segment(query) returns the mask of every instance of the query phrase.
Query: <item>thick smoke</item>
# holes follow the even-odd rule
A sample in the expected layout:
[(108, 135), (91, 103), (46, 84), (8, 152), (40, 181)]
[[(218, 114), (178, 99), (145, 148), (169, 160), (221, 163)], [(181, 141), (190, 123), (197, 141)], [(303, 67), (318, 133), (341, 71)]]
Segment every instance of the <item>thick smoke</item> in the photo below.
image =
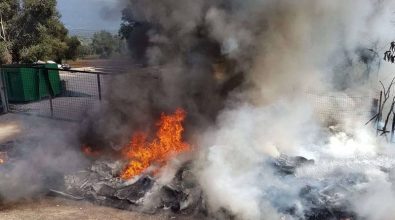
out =
[[(200, 151), (195, 164), (195, 171), (204, 190), (211, 213), (217, 214), (225, 210), (240, 219), (293, 219), (285, 214), (288, 207), (294, 207), (294, 215), (304, 219), (303, 213), (313, 207), (300, 198), (299, 192), (308, 184), (327, 187), (333, 182), (342, 182), (353, 176), (363, 176), (363, 184), (346, 193), (350, 201), (346, 208), (367, 219), (391, 219), (393, 215), (390, 206), (375, 203), (381, 198), (389, 204), (395, 200), (391, 178), (381, 170), (393, 167), (391, 156), (381, 157), (382, 153), (393, 155), (386, 145), (375, 138), (369, 127), (361, 127), (369, 115), (361, 114), (370, 111), (371, 96), (380, 66), (382, 72), (388, 68), (380, 63), (383, 47), (392, 40), (392, 16), (393, 2), (384, 0), (364, 0), (356, 2), (349, 0), (197, 0), (191, 1), (161, 0), (124, 0), (128, 7), (124, 12), (134, 30), (128, 35), (132, 53), (145, 65), (151, 67), (133, 76), (120, 76), (112, 82), (107, 98), (108, 103), (101, 113), (106, 116), (93, 124), (101, 143), (127, 139), (130, 133), (136, 129), (150, 130), (148, 125), (161, 111), (170, 111), (178, 107), (184, 107), (190, 115), (187, 127), (189, 140), (199, 147)], [(316, 160), (315, 166), (298, 170), (294, 179), (276, 175), (268, 161), (282, 154), (302, 156)], [(317, 110), (328, 109), (335, 112), (347, 108), (330, 99), (319, 104), (319, 108), (315, 108), (316, 100), (311, 100), (311, 94), (320, 97), (345, 97), (354, 113), (362, 112), (357, 118), (346, 115), (334, 115), (328, 129), (317, 116)], [(355, 94), (365, 98), (360, 105), (354, 99)], [(321, 114), (327, 122), (327, 114)], [(152, 71), (156, 65), (158, 72)]]
[(110, 21), (118, 21), (120, 18), (122, 10), (120, 8), (126, 7), (125, 6), (124, 2), (115, 0), (114, 1), (110, 1), (106, 0), (104, 1), (100, 1), (95, 4), (101, 5), (99, 6), (101, 7), (99, 13), (99, 14), (102, 19)]
[[(0, 168), (0, 203), (7, 202), (15, 202), (24, 199), (30, 199), (47, 194), (50, 188), (55, 189), (61, 185), (64, 175), (69, 172), (74, 172), (85, 167), (88, 163), (80, 151), (78, 137), (75, 133), (76, 129), (74, 124), (64, 123), (37, 118), (17, 117), (13, 116), (14, 123), (0, 127), (0, 139), (2, 143), (0, 150), (7, 150), (9, 157)], [(1, 134), (11, 134), (11, 137), (2, 137)], [(13, 141), (3, 144), (5, 141), (14, 139)], [(15, 123), (16, 120), (20, 122)]]

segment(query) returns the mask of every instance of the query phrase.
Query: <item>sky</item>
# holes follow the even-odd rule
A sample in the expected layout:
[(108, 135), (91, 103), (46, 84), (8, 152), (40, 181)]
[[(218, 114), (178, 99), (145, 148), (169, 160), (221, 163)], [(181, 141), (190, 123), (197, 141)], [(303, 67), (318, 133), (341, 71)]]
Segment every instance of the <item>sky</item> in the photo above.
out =
[(115, 31), (119, 29), (120, 24), (121, 12), (121, 7), (117, 7), (118, 5), (118, 0), (58, 0), (58, 9), (62, 16), (61, 20), (65, 25), (68, 29), (72, 31), (77, 29), (80, 30), (92, 31), (103, 30)]

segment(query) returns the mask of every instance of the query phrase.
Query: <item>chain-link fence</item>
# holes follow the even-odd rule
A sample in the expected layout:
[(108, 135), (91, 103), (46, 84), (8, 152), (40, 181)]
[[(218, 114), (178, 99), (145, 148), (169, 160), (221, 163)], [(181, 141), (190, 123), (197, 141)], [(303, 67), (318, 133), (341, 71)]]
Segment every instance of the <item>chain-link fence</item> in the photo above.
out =
[[(5, 95), (9, 99), (4, 106), (11, 112), (22, 113), (65, 120), (79, 121), (85, 114), (93, 109), (100, 103), (102, 94), (110, 79), (114, 74), (99, 72), (73, 70), (69, 71), (47, 68), (38, 67), (42, 72), (38, 71), (16, 70), (20, 67), (14, 67), (15, 71), (7, 71), (7, 75), (2, 70), (2, 75), (5, 88)], [(352, 95), (341, 93), (334, 94), (307, 92), (308, 101), (312, 104), (316, 114), (324, 123), (333, 124), (347, 120), (357, 122), (364, 124), (373, 116), (377, 113), (379, 95), (375, 94), (367, 95)], [(24, 86), (21, 93), (16, 86)], [(54, 85), (58, 81), (59, 86)], [(36, 93), (36, 97), (31, 95)]]
[(373, 116), (377, 113), (378, 103), (377, 99), (378, 95), (373, 94), (364, 96), (360, 95), (351, 95), (339, 93), (337, 94), (321, 94), (307, 93), (308, 100), (312, 103), (315, 112), (318, 118), (322, 121), (329, 124), (334, 123), (349, 121), (357, 122), (360, 124), (365, 124)]
[[(51, 68), (33, 67), (26, 67), (21, 68), (17, 66), (13, 67), (2, 67), (2, 75), (5, 86), (4, 92), (8, 99), (7, 111), (15, 113), (22, 113), (32, 115), (64, 120), (79, 121), (89, 111), (97, 105), (101, 101), (103, 88), (106, 84), (110, 76), (106, 73), (85, 71), (69, 70), (69, 71)], [(36, 71), (31, 71), (33, 69)]]

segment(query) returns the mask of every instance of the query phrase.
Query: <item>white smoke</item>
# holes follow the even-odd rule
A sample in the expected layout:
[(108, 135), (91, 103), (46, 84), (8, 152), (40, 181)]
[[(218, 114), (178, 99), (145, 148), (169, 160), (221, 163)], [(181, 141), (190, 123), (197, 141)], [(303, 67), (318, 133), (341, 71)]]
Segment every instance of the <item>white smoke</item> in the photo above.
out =
[[(355, 191), (347, 194), (357, 215), (369, 219), (392, 219), (394, 215), (389, 206), (395, 199), (392, 183), (380, 169), (384, 165), (378, 162), (380, 156), (386, 147), (384, 143), (377, 141), (373, 130), (369, 127), (361, 127), (362, 121), (355, 122), (355, 118), (343, 118), (337, 123), (347, 123), (347, 130), (331, 132), (320, 126), (311, 103), (302, 98), (307, 90), (326, 92), (334, 92), (339, 85), (346, 84), (343, 90), (345, 94), (355, 90), (364, 95), (370, 94), (371, 84), (362, 81), (361, 71), (365, 68), (358, 62), (358, 57), (352, 54), (359, 48), (369, 48), (375, 42), (382, 47), (392, 40), (393, 34), (391, 9), (395, 5), (390, 1), (313, 1), (309, 0), (295, 1), (233, 1), (241, 7), (233, 13), (215, 8), (210, 9), (207, 14), (207, 19), (211, 24), (213, 36), (223, 44), (223, 51), (233, 57), (243, 57), (250, 45), (257, 48), (247, 75), (247, 80), (253, 86), (235, 96), (244, 97), (231, 102), (230, 107), (220, 114), (217, 125), (204, 135), (200, 144), (204, 148), (197, 169), (211, 209), (215, 213), (223, 208), (229, 210), (240, 219), (278, 219), (284, 215), (276, 211), (293, 204), (301, 210), (308, 209), (299, 198), (298, 192), (308, 184), (313, 184), (324, 178), (336, 180), (359, 172), (367, 177), (366, 185), (352, 186)], [(315, 175), (300, 174), (293, 180), (276, 176), (266, 162), (271, 157), (279, 156), (282, 152), (292, 156), (298, 155), (316, 160)], [(386, 165), (389, 170), (394, 164), (389, 153)], [(265, 29), (260, 34), (253, 33), (258, 28)], [(361, 159), (354, 158), (367, 158), (363, 167), (360, 163)], [(344, 59), (349, 59), (350, 65), (343, 66)], [(351, 82), (347, 83), (343, 74), (347, 74)], [(340, 74), (336, 71), (339, 67), (346, 72)], [(384, 198), (385, 206), (379, 200)], [(364, 190), (362, 196), (357, 193)]]
[[(70, 172), (74, 172), (83, 168), (89, 163), (80, 152), (80, 145), (76, 131), (76, 125), (72, 123), (56, 121), (51, 121), (46, 119), (16, 115), (10, 115), (12, 123), (5, 126), (0, 126), (0, 138), (2, 145), (6, 143), (6, 150), (10, 156), (0, 168), (0, 203), (12, 202), (39, 197), (48, 193), (49, 188), (61, 187), (61, 183), (65, 174)], [(6, 141), (11, 141), (7, 145)]]
[[(212, 210), (223, 208), (230, 210), (242, 219), (261, 219), (265, 217), (269, 219), (278, 219), (273, 207), (264, 199), (269, 188), (276, 184), (276, 177), (272, 173), (271, 168), (264, 163), (271, 156), (279, 156), (280, 152), (287, 152), (299, 155), (302, 147), (311, 145), (316, 133), (308, 133), (317, 126), (311, 119), (311, 113), (302, 106), (293, 107), (284, 103), (259, 108), (248, 105), (223, 113), (217, 131), (210, 131), (205, 137), (204, 146), (211, 146), (204, 155), (202, 159), (204, 162), (201, 168), (201, 182), (209, 199)], [(294, 120), (289, 120), (289, 115)]]
[[(211, 213), (220, 213), (226, 210), (239, 219), (293, 219), (286, 215), (288, 207), (295, 207), (293, 216), (303, 219), (303, 214), (311, 205), (302, 200), (299, 194), (308, 184), (322, 188), (331, 188), (332, 183), (342, 183), (354, 178), (363, 179), (364, 184), (351, 184), (351, 190), (345, 193), (351, 203), (348, 208), (359, 216), (369, 219), (391, 219), (392, 214), (389, 207), (373, 202), (384, 196), (388, 204), (394, 200), (392, 182), (382, 170), (391, 170), (393, 153), (385, 143), (375, 137), (374, 129), (364, 125), (371, 111), (371, 105), (378, 79), (389, 79), (393, 67), (379, 61), (394, 35), (393, 18), (394, 2), (389, 0), (362, 0), (357, 2), (350, 0), (212, 0), (182, 1), (170, 0), (126, 0), (135, 21), (152, 24), (148, 35), (151, 46), (145, 51), (149, 64), (163, 64), (163, 96), (160, 100), (172, 106), (183, 103), (178, 100), (187, 100), (187, 110), (194, 115), (201, 109), (207, 109), (211, 106), (222, 108), (214, 124), (197, 138), (200, 152), (195, 169), (206, 196)], [(223, 100), (215, 95), (217, 90), (211, 67), (217, 63), (213, 59), (225, 57), (233, 66), (233, 72), (225, 74), (225, 78), (239, 72), (244, 74), (244, 83), (227, 96), (225, 108), (214, 105)], [(315, 165), (297, 170), (295, 178), (278, 176), (269, 162), (282, 154), (304, 157), (315, 160)], [(214, 55), (219, 44), (221, 57)], [(375, 177), (381, 180), (374, 184)], [(197, 101), (193, 97), (204, 98)]]

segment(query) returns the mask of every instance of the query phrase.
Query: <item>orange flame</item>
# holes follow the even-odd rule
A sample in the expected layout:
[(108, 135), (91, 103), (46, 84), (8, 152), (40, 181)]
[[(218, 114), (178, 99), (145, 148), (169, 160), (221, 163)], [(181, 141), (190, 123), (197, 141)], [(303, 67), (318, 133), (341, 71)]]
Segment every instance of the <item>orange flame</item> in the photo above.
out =
[(94, 151), (91, 147), (87, 145), (83, 145), (81, 149), (85, 156), (90, 157), (98, 157), (100, 154), (100, 152), (96, 151)]
[(8, 158), (8, 156), (6, 152), (0, 152), (0, 165), (4, 164), (7, 160)]
[(166, 115), (162, 113), (160, 120), (157, 124), (158, 130), (154, 139), (150, 142), (147, 140), (148, 134), (141, 132), (134, 134), (128, 146), (124, 150), (124, 155), (128, 161), (128, 164), (121, 174), (121, 179), (129, 179), (140, 174), (152, 165), (155, 164), (162, 166), (173, 156), (190, 150), (189, 144), (183, 142), (182, 136), (184, 129), (182, 124), (186, 116), (185, 110), (177, 109), (173, 115)]

